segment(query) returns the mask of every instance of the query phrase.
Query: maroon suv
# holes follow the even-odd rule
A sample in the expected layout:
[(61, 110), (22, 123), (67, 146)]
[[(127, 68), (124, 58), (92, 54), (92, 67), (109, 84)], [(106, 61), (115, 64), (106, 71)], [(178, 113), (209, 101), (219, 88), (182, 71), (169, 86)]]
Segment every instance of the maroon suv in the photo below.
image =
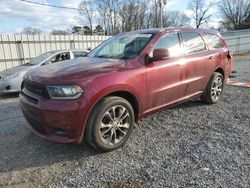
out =
[(29, 123), (31, 130), (40, 136), (50, 140), (63, 143), (80, 142), (84, 139), (91, 145), (100, 150), (111, 151), (123, 145), (129, 137), (137, 120), (165, 107), (173, 106), (193, 98), (200, 97), (202, 101), (210, 104), (215, 103), (219, 100), (224, 84), (231, 71), (231, 58), (225, 42), (219, 33), (213, 30), (183, 29), (154, 29), (131, 32), (117, 35), (104, 42), (96, 48), (85, 58), (74, 61), (66, 61), (59, 64), (47, 65), (33, 70), (25, 75), (22, 91), (20, 95), (21, 107), (24, 115)]

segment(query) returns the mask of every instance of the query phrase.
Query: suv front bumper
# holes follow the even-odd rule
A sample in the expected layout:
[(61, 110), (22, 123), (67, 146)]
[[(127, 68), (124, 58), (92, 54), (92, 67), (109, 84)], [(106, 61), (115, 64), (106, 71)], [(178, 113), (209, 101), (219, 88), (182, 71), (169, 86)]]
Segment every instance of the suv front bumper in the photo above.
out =
[(29, 124), (27, 124), (28, 128), (33, 132), (41, 137), (51, 141), (62, 143), (70, 143), (75, 142), (80, 143), (83, 138), (83, 131), (85, 127), (84, 124), (87, 112), (86, 110), (88, 103), (81, 97), (77, 100), (68, 101), (66, 100), (51, 100), (40, 97), (32, 94), (24, 88), (20, 95), (20, 103), (22, 111), (25, 117)]

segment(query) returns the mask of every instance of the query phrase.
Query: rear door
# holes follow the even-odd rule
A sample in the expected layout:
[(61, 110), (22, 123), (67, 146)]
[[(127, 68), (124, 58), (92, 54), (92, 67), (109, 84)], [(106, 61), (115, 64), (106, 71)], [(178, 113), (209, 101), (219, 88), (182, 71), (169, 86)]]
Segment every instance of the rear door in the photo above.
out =
[(185, 84), (183, 67), (181, 63), (182, 57), (181, 58), (182, 52), (181, 48), (180, 43), (179, 33), (173, 32), (175, 33), (169, 33), (162, 36), (154, 46), (151, 51), (150, 56), (152, 56), (154, 49), (168, 49), (170, 57), (168, 59), (155, 61), (146, 66), (147, 75), (148, 93), (148, 109), (155, 109), (165, 105), (170, 104), (180, 99), (184, 96), (185, 90), (186, 85)]
[(183, 43), (185, 54), (185, 76), (186, 84), (185, 94), (187, 97), (195, 95), (201, 93), (205, 88), (213, 70), (213, 66), (211, 66), (214, 60), (214, 56), (212, 52), (210, 51), (209, 50), (204, 40), (198, 32), (183, 32), (182, 31), (181, 36)]
[(210, 50), (213, 55), (214, 63), (216, 67), (223, 67), (226, 72), (226, 76), (229, 76), (229, 73), (231, 73), (232, 65), (231, 59), (228, 58), (228, 49), (223, 39), (219, 35), (212, 33), (204, 33), (203, 35), (210, 48)]

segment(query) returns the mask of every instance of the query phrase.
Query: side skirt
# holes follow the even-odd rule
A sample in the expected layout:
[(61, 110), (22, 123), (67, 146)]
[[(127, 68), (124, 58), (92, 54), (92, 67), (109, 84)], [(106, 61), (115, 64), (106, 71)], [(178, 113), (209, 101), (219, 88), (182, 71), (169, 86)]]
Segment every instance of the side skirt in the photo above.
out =
[(189, 95), (188, 95), (177, 100), (173, 101), (172, 102), (161, 105), (147, 110), (141, 114), (139, 114), (139, 119), (141, 119), (145, 117), (161, 110), (165, 108), (169, 108), (173, 107), (190, 100), (196, 98), (200, 97), (203, 93), (203, 91), (199, 91), (193, 94)]

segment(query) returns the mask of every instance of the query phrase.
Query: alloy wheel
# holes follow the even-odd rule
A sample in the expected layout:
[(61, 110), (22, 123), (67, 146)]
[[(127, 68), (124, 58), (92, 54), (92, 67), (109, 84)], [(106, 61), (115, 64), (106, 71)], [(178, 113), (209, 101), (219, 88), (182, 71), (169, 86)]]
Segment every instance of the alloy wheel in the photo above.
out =
[(217, 101), (219, 98), (221, 94), (223, 85), (223, 81), (221, 77), (218, 76), (214, 81), (211, 89), (211, 95), (214, 101)]
[(128, 132), (130, 125), (130, 116), (128, 110), (124, 107), (120, 105), (115, 105), (108, 109), (104, 114), (101, 119), (99, 127), (99, 132), (100, 136), (104, 143), (108, 144), (109, 145), (115, 145), (119, 143), (124, 139)]

